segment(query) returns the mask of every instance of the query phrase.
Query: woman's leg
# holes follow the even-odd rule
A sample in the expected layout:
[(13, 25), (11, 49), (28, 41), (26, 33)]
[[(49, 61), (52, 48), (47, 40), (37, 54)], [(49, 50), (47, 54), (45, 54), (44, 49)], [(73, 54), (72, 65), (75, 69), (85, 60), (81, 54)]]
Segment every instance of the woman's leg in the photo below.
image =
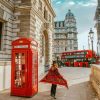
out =
[(55, 98), (56, 92), (57, 85), (53, 85), (53, 95)]
[(52, 83), (51, 90), (51, 96), (53, 96), (53, 85)]

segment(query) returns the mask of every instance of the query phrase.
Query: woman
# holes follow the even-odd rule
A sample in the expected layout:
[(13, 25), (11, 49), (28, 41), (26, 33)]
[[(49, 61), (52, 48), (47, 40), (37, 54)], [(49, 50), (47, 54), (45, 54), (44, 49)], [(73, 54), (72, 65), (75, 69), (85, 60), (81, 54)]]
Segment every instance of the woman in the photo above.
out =
[(56, 96), (56, 92), (57, 84), (66, 86), (68, 89), (67, 81), (62, 77), (58, 71), (58, 66), (56, 62), (57, 61), (53, 61), (53, 63), (48, 73), (47, 74), (40, 82), (52, 83), (51, 90), (51, 96), (55, 99), (56, 99), (55, 94)]
[[(57, 84), (52, 84), (51, 89), (51, 96), (55, 98), (53, 99), (57, 99), (55, 97), (56, 92)], [(57, 70), (58, 66), (56, 62), (57, 61), (53, 61), (53, 63), (51, 67), (51, 70), (54, 74), (56, 70)]]

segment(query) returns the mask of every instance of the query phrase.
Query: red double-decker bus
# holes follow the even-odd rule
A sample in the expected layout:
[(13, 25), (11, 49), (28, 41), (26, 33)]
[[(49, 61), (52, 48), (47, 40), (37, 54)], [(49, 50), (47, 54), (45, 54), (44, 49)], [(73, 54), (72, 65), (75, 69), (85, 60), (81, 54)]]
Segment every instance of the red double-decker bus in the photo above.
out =
[(89, 64), (96, 63), (97, 62), (96, 59), (97, 61), (96, 57), (97, 59), (96, 54), (94, 51), (90, 50), (74, 50), (76, 51), (63, 52), (61, 55), (61, 57), (62, 63), (66, 65), (67, 66), (81, 67), (89, 67)]

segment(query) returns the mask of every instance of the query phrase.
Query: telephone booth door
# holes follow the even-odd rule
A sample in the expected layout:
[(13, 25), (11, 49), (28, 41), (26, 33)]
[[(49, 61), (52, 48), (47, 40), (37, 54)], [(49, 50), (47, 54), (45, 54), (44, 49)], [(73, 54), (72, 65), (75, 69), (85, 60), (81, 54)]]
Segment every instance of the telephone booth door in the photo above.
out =
[(13, 66), (12, 68), (12, 73), (13, 71), (12, 79), (12, 83), (13, 87), (12, 85), (13, 89), (14, 87), (13, 91), (14, 89), (13, 93), (14, 95), (18, 94), (16, 95), (22, 96), (23, 94), (23, 97), (26, 93), (25, 94), (27, 87), (26, 89), (27, 85), (27, 51), (19, 50), (21, 51), (14, 51), (12, 55), (13, 55), (13, 60), (12, 58), (13, 62), (12, 60), (14, 68)]
[(38, 89), (38, 52), (35, 50), (34, 50), (32, 58), (33, 62), (32, 60), (32, 80), (33, 92), (36, 91), (37, 93)]

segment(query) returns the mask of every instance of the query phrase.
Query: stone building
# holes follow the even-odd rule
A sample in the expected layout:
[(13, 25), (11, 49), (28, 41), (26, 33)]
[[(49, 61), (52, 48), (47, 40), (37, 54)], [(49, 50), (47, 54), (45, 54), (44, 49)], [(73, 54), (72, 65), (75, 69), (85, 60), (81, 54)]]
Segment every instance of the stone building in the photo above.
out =
[(31, 38), (37, 41), (38, 43), (38, 48), (39, 62), (38, 60), (39, 66), (39, 75), (43, 73), (46, 69), (45, 65), (46, 66), (48, 63), (50, 66), (52, 59), (52, 42), (53, 26), (55, 14), (52, 8), (51, 4), (51, 0), (0, 0), (0, 73), (1, 79), (0, 84), (0, 90), (2, 90), (10, 87), (10, 82), (11, 64), (11, 43), (12, 41), (21, 37), (24, 37)]
[(54, 53), (53, 57), (55, 58), (60, 57), (61, 53), (65, 51), (76, 50), (78, 49), (78, 45), (77, 36), (78, 32), (77, 34), (76, 21), (76, 20), (73, 13), (72, 14), (71, 10), (69, 10), (65, 17), (65, 20), (63, 21), (56, 21), (55, 24), (55, 34), (53, 36), (54, 42), (54, 46), (53, 50), (54, 48)]
[(96, 25), (95, 26), (97, 30), (97, 53), (100, 53), (99, 49), (100, 51), (100, 0), (98, 0), (98, 4), (96, 10), (95, 17)]

